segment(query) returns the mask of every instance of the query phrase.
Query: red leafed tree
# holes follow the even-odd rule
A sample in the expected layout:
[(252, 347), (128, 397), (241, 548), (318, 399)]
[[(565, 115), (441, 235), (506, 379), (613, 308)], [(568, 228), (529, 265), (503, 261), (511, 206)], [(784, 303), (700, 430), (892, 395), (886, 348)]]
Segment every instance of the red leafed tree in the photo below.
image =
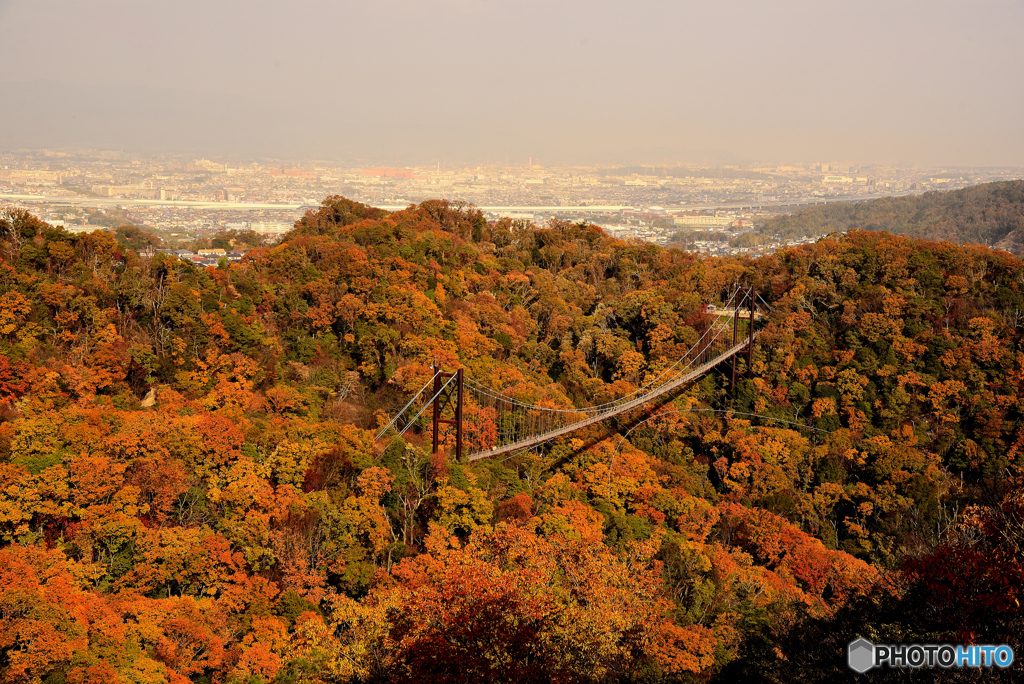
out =
[(6, 356), (0, 354), (0, 405), (9, 404), (24, 394), (28, 388), (28, 384), (23, 377), (24, 369), (23, 364), (16, 363), (12, 364)]
[(968, 642), (1001, 643), (1010, 642), (1019, 647), (1020, 629), (1024, 624), (1022, 605), (1024, 601), (1024, 481), (1014, 481), (1000, 502), (990, 507), (974, 506), (965, 514), (965, 532), (959, 540), (943, 544), (924, 557), (908, 561), (904, 567), (904, 573), (926, 590), (923, 594), (943, 625)]
[(710, 630), (699, 625), (677, 628), (667, 616), (671, 605), (660, 593), (660, 564), (650, 560), (656, 545), (638, 545), (628, 558), (617, 557), (601, 541), (570, 541), (558, 536), (544, 538), (521, 526), (501, 524), (494, 529), (479, 528), (462, 548), (443, 531), (435, 527), (426, 553), (398, 564), (393, 571), (396, 582), (381, 584), (365, 603), (337, 615), (342, 638), (351, 653), (381, 653), (379, 660), (364, 659), (367, 674), (386, 673), (393, 681), (568, 682), (628, 678), (644, 670), (678, 674), (703, 672), (711, 665), (714, 642)]

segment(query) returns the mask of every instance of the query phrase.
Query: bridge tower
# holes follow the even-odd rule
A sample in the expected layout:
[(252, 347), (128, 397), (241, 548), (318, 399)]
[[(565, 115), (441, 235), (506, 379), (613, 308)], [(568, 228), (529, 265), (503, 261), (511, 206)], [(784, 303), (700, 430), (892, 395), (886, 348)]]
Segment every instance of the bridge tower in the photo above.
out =
[(752, 286), (749, 290), (749, 303), (748, 307), (749, 315), (747, 357), (747, 377), (753, 377), (752, 365), (753, 357), (753, 352), (755, 340), (754, 332), (755, 320), (755, 310), (756, 292)]
[[(439, 432), (439, 425), (444, 424), (454, 425), (456, 430), (456, 459), (461, 462), (463, 455), (463, 408), (464, 386), (463, 369), (459, 368), (455, 373), (436, 372), (434, 379), (433, 423), (432, 432), (432, 453), (436, 454), (440, 449)], [(445, 411), (451, 407), (454, 418), (443, 418)], [(456, 380), (453, 386), (448, 386), (448, 382), (455, 375)]]
[[(756, 297), (756, 293), (753, 287), (748, 288), (743, 300), (735, 306), (733, 318), (733, 327), (732, 342), (734, 347), (738, 341), (738, 333), (739, 311), (742, 302), (747, 300), (749, 314), (747, 354), (747, 366), (746, 373), (749, 378), (752, 374), (752, 363), (754, 340), (754, 331), (755, 311), (754, 302)], [(731, 384), (733, 392), (735, 393), (737, 384), (738, 368), (737, 354), (732, 357), (732, 369)]]

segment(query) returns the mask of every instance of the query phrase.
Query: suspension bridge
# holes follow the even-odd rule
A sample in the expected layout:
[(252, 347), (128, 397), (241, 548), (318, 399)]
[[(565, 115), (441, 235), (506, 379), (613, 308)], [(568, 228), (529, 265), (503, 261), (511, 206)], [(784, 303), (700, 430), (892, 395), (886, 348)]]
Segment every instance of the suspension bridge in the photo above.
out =
[[(738, 359), (745, 355), (747, 372), (751, 368), (753, 348), (758, 334), (755, 322), (761, 314), (754, 289), (737, 287), (723, 307), (707, 306), (708, 324), (697, 340), (682, 357), (631, 392), (614, 400), (587, 407), (560, 407), (551, 402), (525, 401), (488, 386), (465, 374), (462, 368), (449, 373), (436, 368), (433, 376), (421, 389), (375, 436), (378, 441), (390, 433), (402, 437), (430, 413), (433, 451), (437, 453), (444, 437), (440, 431), (442, 425), (453, 426), (456, 459), (473, 461), (526, 451), (614, 417), (633, 411), (689, 385), (721, 364), (732, 361), (732, 384), (737, 383)], [(467, 438), (467, 420), (472, 435)]]

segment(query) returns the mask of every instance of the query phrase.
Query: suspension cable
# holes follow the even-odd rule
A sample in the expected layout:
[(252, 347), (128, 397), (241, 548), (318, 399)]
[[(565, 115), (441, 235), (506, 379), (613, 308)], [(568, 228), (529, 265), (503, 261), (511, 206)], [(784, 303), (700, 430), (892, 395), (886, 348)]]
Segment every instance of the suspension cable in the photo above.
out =
[[(466, 379), (481, 392), (490, 396), (513, 404), (530, 408), (558, 413), (577, 414), (591, 414), (600, 413), (606, 408), (610, 409), (627, 402), (628, 399), (650, 388), (652, 392), (672, 382), (682, 374), (696, 362), (698, 358), (690, 358), (689, 362), (674, 374), (655, 387), (654, 385), (688, 357), (689, 352), (673, 364), (661, 372), (646, 384), (623, 396), (611, 401), (588, 407), (565, 409), (540, 407), (520, 401), (469, 377)], [(729, 327), (715, 325), (708, 329), (688, 351), (696, 350), (712, 332), (714, 336), (704, 345), (706, 350), (711, 343), (718, 340), (722, 332), (727, 331)], [(732, 304), (738, 290), (730, 298), (726, 305)], [(733, 314), (735, 318), (739, 304), (737, 304)], [(748, 295), (744, 294), (744, 301)]]
[(396, 413), (394, 418), (385, 426), (381, 429), (375, 437), (373, 441), (378, 441), (386, 432), (390, 428), (396, 423), (401, 416), (423, 393), (431, 384), (437, 376), (439, 372), (438, 370), (432, 377), (421, 389), (400, 411)]
[[(603, 415), (622, 413), (630, 405), (647, 398), (664, 394), (685, 378), (693, 366), (709, 364), (709, 354), (720, 357), (748, 343), (744, 340), (723, 350), (720, 344), (723, 332), (728, 332), (730, 326), (721, 324), (716, 313), (715, 321), (698, 339), (683, 356), (648, 380), (645, 384), (618, 398), (588, 407), (556, 408), (543, 407), (517, 399), (467, 376), (463, 378), (484, 406), (491, 401), (500, 413), (507, 413), (501, 404), (507, 405), (512, 422), (506, 427), (518, 433), (522, 430), (535, 435), (528, 439), (512, 437), (511, 445), (518, 441), (529, 441), (548, 432), (563, 430), (580, 421), (599, 419)], [(723, 308), (732, 310), (734, 332), (741, 305), (749, 300), (752, 320), (756, 303), (748, 291), (737, 285)], [(375, 437), (375, 441), (381, 439), (415, 403), (438, 377), (440, 371), (436, 370), (435, 374)], [(431, 404), (446, 390), (457, 376), (453, 375), (417, 412), (396, 435), (402, 437)], [(613, 453), (612, 460), (626, 438), (634, 429), (660, 415), (687, 412), (708, 412), (712, 409), (692, 409), (657, 414), (632, 427), (623, 436)], [(793, 425), (797, 424), (755, 414), (744, 414), (733, 411), (718, 412), (765, 418)], [(750, 340), (757, 336), (751, 321)], [(771, 309), (758, 294), (758, 299)], [(507, 429), (499, 427), (499, 433)], [(499, 434), (498, 442), (504, 441)]]
[[(499, 392), (469, 377), (465, 378), (473, 385), (475, 390), (492, 398), (514, 405), (547, 412), (570, 414), (592, 414), (610, 411), (616, 407), (628, 402), (631, 398), (646, 390), (652, 393), (675, 381), (700, 359), (692, 357), (688, 363), (662, 382), (658, 383), (665, 375), (669, 373), (680, 363), (687, 358), (684, 356), (645, 385), (623, 396), (611, 401), (587, 407), (575, 407), (570, 409), (542, 407), (524, 402)], [(706, 348), (710, 348), (710, 343), (718, 340), (721, 333), (727, 327), (722, 327), (708, 343)], [(735, 346), (742, 346), (742, 342)], [(699, 343), (692, 348), (698, 347)]]
[(415, 422), (427, 407), (431, 405), (458, 376), (453, 374), (430, 400), (425, 403), (416, 414), (397, 435), (399, 437), (403, 436)]

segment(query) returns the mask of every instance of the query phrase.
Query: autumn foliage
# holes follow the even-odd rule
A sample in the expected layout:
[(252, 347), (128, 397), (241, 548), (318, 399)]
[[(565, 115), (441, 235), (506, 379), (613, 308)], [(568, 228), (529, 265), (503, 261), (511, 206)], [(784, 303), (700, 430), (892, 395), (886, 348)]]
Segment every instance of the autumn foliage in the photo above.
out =
[[(554, 221), (542, 228), (506, 219), (490, 224), (470, 206), (434, 200), (393, 214), (331, 196), (276, 246), (256, 248), (240, 263), (202, 269), (164, 254), (144, 258), (106, 233), (71, 235), (20, 212), (0, 211), (0, 681), (9, 682), (581, 682), (731, 681), (739, 672), (788, 681), (799, 654), (786, 645), (804, 630), (862, 633), (896, 623), (884, 606), (901, 605), (928, 634), (1010, 639), (1020, 622), (1021, 546), (1020, 462), (1024, 441), (1023, 263), (1007, 253), (858, 231), (752, 261), (709, 258), (611, 238), (595, 226)], [(738, 385), (713, 372), (666, 404), (502, 461), (455, 462), (447, 449), (434, 456), (422, 429), (374, 442), (374, 432), (429, 379), (434, 360), (524, 400), (555, 406), (589, 405), (630, 393), (670, 367), (695, 342), (710, 316), (705, 306), (740, 281), (752, 284), (771, 305), (750, 369), (742, 360)], [(501, 418), (491, 407), (466, 407), (466, 437), (471, 446), (491, 443)]]

